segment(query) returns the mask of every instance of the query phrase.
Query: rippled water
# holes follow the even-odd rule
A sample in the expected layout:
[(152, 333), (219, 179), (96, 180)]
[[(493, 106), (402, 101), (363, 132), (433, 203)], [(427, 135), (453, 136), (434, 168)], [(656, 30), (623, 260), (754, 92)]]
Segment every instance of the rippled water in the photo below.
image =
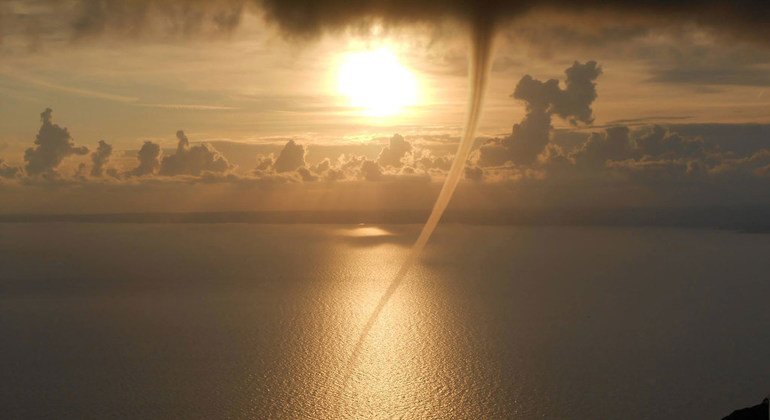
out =
[(120, 417), (247, 418), (720, 418), (737, 408), (758, 403), (770, 390), (770, 310), (770, 236), (699, 230), (598, 228), (547, 228), (440, 226), (421, 261), (395, 295), (368, 337), (347, 383), (342, 383), (349, 356), (363, 326), (419, 230), (419, 226), (340, 226), (213, 224), (208, 225), (54, 224), (0, 224), (0, 410), (8, 417), (91, 418)]

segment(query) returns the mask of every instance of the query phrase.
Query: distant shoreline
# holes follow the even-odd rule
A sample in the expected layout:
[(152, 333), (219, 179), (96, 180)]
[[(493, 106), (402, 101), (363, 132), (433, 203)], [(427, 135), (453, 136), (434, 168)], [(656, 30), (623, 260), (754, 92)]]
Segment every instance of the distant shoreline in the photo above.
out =
[[(441, 223), (479, 225), (548, 226), (602, 226), (710, 228), (733, 230), (751, 233), (770, 233), (770, 207), (692, 207), (688, 208), (638, 208), (604, 209), (589, 208), (573, 209), (524, 209), (463, 211), (459, 210), (448, 210)], [(271, 224), (419, 224), (424, 222), (429, 214), (429, 210), (390, 210), (386, 211), (264, 211), (242, 212), (197, 212), (99, 213), (69, 214), (56, 213), (42, 214), (0, 214), (0, 223), (49, 223), (53, 222), (74, 223), (236, 223)]]

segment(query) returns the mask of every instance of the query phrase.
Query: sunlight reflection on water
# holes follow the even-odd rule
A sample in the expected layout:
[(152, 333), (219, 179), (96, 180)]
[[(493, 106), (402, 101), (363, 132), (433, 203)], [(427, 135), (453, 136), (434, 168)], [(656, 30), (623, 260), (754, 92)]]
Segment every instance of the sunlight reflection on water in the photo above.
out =
[(392, 236), (393, 233), (380, 227), (372, 226), (366, 226), (360, 225), (354, 228), (341, 229), (337, 231), (343, 236), (358, 237), (371, 237)]
[[(350, 247), (345, 253), (335, 254), (337, 266), (345, 270), (345, 276), (351, 282), (324, 289), (321, 299), (331, 303), (327, 315), (336, 321), (326, 325), (319, 335), (336, 337), (313, 352), (324, 354), (321, 359), (308, 360), (307, 373), (312, 381), (297, 381), (306, 389), (309, 382), (315, 382), (312, 400), (307, 415), (322, 418), (390, 418), (398, 417), (437, 418), (437, 413), (458, 413), (483, 415), (478, 404), (490, 403), (489, 399), (473, 394), (474, 371), (473, 354), (453, 326), (461, 325), (454, 322), (439, 282), (423, 267), (417, 267), (386, 307), (366, 339), (358, 360), (354, 363), (350, 381), (343, 383), (344, 373), (352, 351), (365, 323), (406, 255), (407, 249), (391, 244), (382, 244), (375, 247), (363, 248)], [(494, 386), (488, 374), (485, 384), (478, 383), (476, 389)], [(379, 235), (384, 229), (366, 228)]]

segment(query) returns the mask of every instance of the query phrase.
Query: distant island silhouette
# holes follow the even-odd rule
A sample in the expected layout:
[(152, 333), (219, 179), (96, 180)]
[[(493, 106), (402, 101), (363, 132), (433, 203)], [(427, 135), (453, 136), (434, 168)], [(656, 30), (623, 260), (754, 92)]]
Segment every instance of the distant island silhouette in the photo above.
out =
[(753, 406), (733, 411), (731, 414), (723, 418), (723, 420), (768, 420), (770, 413), (769, 407), (770, 403), (767, 397), (760, 404)]

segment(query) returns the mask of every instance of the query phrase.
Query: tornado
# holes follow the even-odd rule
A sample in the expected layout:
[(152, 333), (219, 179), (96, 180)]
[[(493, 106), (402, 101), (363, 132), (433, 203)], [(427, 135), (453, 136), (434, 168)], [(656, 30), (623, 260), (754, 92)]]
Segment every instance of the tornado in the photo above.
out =
[(469, 64), (469, 99), (465, 127), (454, 160), (429, 216), (412, 248), (368, 319), (356, 342), (347, 364), (340, 392), (343, 392), (355, 368), (365, 341), (386, 305), (403, 282), (412, 267), (416, 263), (442, 217), (460, 181), (464, 167), (473, 145), (478, 124), (481, 114), (493, 50), (493, 23), (489, 20), (477, 20), (472, 28), (471, 53)]

